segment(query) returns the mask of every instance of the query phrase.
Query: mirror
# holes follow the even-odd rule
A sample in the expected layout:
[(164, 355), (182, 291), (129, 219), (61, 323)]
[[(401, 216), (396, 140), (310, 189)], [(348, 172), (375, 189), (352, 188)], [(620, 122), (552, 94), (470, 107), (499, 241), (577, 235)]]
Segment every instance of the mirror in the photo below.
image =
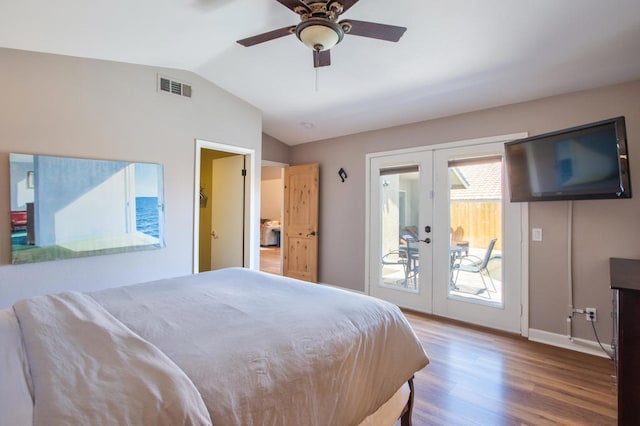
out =
[(164, 234), (163, 166), (157, 164), (71, 158), (10, 153), (11, 232), (12, 263), (17, 264), (116, 253), (160, 248), (165, 247)]

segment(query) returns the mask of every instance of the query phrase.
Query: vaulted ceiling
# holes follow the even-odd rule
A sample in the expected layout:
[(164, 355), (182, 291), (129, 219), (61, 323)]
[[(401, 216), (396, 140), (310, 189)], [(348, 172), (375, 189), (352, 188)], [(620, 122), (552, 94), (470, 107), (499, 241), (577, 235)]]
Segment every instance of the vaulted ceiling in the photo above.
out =
[(264, 132), (291, 145), (444, 116), (632, 80), (640, 78), (640, 0), (545, 0), (525, 1), (503, 0), (360, 0), (341, 17), (407, 27), (405, 35), (396, 43), (348, 35), (331, 50), (331, 66), (317, 69), (313, 67), (312, 52), (293, 35), (245, 48), (235, 41), (299, 22), (298, 16), (275, 0), (113, 0), (100, 2), (81, 0), (31, 1), (0, 0), (0, 47), (4, 47), (191, 70), (263, 111)]

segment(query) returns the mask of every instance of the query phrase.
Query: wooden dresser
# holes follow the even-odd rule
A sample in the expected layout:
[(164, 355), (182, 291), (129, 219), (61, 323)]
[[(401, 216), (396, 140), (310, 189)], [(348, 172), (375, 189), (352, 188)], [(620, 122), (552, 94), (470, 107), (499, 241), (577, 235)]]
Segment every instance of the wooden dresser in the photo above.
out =
[(617, 293), (613, 298), (617, 301), (614, 321), (617, 332), (616, 341), (616, 363), (618, 390), (618, 425), (640, 425), (640, 287), (640, 260), (632, 259), (610, 258), (610, 266), (611, 288)]

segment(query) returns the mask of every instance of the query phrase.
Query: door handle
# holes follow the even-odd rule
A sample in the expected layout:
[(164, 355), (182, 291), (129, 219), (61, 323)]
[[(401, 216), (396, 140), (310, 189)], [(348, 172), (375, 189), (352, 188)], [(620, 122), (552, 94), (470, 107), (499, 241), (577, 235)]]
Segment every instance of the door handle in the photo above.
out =
[(311, 233), (306, 236), (315, 236), (317, 235), (316, 231), (312, 231)]
[[(431, 238), (427, 237), (424, 240), (418, 240), (427, 244), (430, 244), (431, 242)], [(431, 226), (427, 225), (424, 229), (426, 233), (431, 233)]]

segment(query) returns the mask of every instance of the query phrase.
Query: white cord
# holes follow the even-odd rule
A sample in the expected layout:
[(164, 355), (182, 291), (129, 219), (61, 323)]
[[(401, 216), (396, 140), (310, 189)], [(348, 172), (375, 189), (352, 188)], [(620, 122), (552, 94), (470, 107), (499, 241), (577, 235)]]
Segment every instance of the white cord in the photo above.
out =
[(571, 199), (569, 202), (567, 217), (567, 225), (568, 229), (567, 234), (567, 266), (568, 264), (567, 273), (568, 283), (569, 315), (567, 320), (568, 334), (569, 340), (573, 339), (572, 330), (572, 319), (574, 311), (573, 298), (573, 281), (572, 268), (573, 264), (572, 259), (572, 237), (573, 202)]
[(319, 90), (319, 72), (320, 68), (318, 67), (316, 67), (315, 70), (315, 77), (316, 75), (315, 82), (315, 91), (318, 92)]

